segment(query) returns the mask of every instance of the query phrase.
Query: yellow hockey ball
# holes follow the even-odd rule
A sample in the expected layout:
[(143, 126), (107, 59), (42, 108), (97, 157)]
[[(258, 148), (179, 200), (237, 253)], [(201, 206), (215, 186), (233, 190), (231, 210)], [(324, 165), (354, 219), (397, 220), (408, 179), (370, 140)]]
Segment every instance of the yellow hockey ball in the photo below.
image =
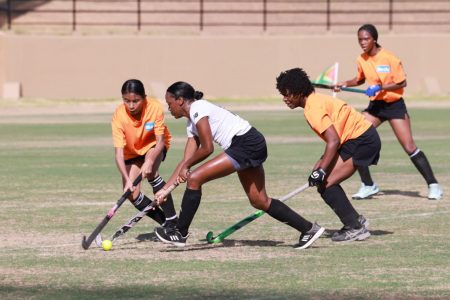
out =
[(106, 240), (102, 241), (102, 246), (103, 250), (108, 251), (112, 248), (112, 242), (109, 240)]

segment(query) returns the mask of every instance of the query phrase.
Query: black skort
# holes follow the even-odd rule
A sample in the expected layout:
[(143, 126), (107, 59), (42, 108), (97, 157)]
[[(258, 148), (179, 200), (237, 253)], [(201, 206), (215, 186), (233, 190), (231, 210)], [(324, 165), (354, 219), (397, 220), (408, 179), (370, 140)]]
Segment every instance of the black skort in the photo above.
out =
[(249, 131), (244, 134), (240, 136), (234, 136), (230, 146), (225, 152), (229, 157), (233, 163), (234, 166), (237, 171), (243, 170), (248, 168), (261, 166), (266, 159), (268, 155), (266, 142), (264, 137), (256, 128), (252, 127)]
[(362, 167), (366, 167), (370, 165), (376, 165), (379, 159), (381, 147), (381, 141), (377, 131), (372, 125), (367, 131), (357, 138), (346, 141), (340, 148), (338, 152), (341, 158), (345, 161), (352, 157), (354, 166)]

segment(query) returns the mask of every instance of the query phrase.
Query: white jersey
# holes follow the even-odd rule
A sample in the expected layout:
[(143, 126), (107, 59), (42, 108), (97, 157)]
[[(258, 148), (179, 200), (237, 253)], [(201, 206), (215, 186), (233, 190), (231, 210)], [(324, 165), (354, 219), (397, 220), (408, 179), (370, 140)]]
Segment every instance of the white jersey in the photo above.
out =
[(203, 100), (197, 100), (192, 103), (190, 107), (190, 117), (187, 123), (187, 133), (188, 137), (198, 136), (196, 125), (198, 121), (204, 117), (208, 117), (208, 121), (211, 129), (213, 140), (224, 150), (228, 149), (231, 144), (232, 138), (236, 135), (243, 135), (252, 128), (249, 122), (223, 108), (202, 99)]

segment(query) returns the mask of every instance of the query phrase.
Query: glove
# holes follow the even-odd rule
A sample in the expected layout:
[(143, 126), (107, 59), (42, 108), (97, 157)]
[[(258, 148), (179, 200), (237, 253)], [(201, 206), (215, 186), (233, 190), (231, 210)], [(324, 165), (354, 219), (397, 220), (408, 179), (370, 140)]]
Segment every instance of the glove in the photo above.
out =
[(381, 90), (381, 85), (373, 85), (368, 88), (367, 89), (365, 93), (367, 96), (371, 97), (375, 96), (375, 94)]
[(325, 179), (326, 173), (323, 169), (319, 168), (319, 169), (314, 170), (308, 178), (309, 186), (317, 186), (323, 183), (324, 179)]

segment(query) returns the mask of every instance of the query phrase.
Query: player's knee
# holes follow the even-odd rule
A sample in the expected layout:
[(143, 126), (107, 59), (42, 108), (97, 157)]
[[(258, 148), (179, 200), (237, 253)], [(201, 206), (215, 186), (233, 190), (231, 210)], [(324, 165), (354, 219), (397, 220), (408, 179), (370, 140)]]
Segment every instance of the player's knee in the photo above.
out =
[(201, 175), (200, 175), (196, 172), (192, 172), (188, 174), (187, 181), (186, 183), (188, 188), (191, 189), (197, 190), (200, 189), (200, 188), (204, 182), (202, 181), (204, 181)]
[(255, 208), (258, 209), (265, 211), (267, 211), (269, 208), (271, 199), (267, 197), (249, 197), (250, 204)]

